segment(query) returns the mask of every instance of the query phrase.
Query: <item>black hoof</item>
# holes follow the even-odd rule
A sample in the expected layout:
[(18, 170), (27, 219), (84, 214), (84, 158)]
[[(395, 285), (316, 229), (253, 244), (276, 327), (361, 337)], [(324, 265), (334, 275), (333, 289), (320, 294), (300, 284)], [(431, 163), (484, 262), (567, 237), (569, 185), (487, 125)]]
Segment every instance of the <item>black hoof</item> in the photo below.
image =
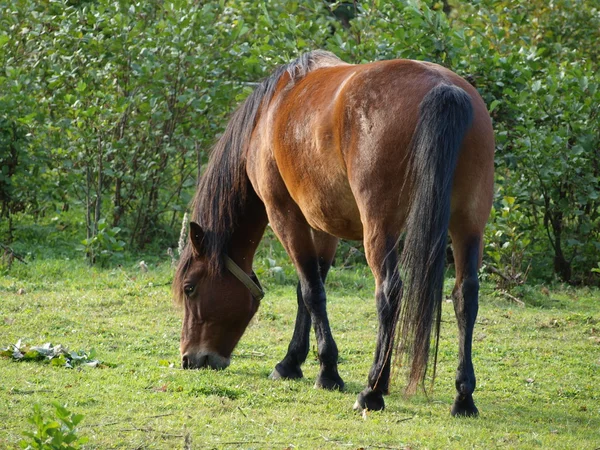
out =
[(270, 374), (269, 378), (274, 380), (281, 379), (298, 379), (303, 378), (303, 373), (300, 367), (298, 366), (290, 368), (291, 367), (286, 366), (281, 363), (278, 363), (272, 373)]
[(456, 398), (452, 407), (451, 412), (452, 416), (457, 417), (475, 417), (479, 414), (478, 410), (473, 401), (472, 395), (468, 395), (464, 396), (460, 394)]
[(374, 391), (369, 387), (367, 387), (359, 394), (353, 408), (355, 410), (361, 412), (364, 410), (375, 411), (383, 410), (385, 407), (385, 403), (383, 397), (383, 393), (380, 391)]
[(334, 373), (325, 374), (322, 372), (318, 375), (314, 388), (320, 388), (330, 390), (340, 390), (340, 391), (344, 389), (344, 382), (337, 372), (337, 369)]

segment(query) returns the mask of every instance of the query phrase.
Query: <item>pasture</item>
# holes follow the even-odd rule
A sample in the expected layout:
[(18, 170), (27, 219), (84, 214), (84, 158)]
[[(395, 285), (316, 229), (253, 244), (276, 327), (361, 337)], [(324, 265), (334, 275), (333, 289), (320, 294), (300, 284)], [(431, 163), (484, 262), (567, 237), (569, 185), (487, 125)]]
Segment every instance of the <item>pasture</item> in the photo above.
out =
[[(318, 368), (314, 337), (301, 381), (272, 381), (266, 378), (285, 353), (292, 332), (296, 306), (293, 268), (272, 248), (261, 247), (254, 267), (267, 293), (253, 322), (233, 354), (231, 366), (224, 371), (180, 370), (178, 347), (182, 314), (171, 303), (170, 284), (174, 273), (169, 260), (153, 261), (143, 274), (133, 260), (119, 268), (90, 268), (82, 262), (56, 259), (32, 260), (27, 266), (16, 262), (0, 279), (0, 347), (22, 340), (30, 345), (61, 344), (73, 350), (94, 350), (106, 367), (68, 369), (38, 362), (16, 362), (0, 357), (0, 448), (17, 448), (23, 432), (33, 428), (27, 421), (35, 404), (50, 412), (52, 400), (67, 405), (69, 410), (84, 416), (77, 433), (90, 439), (84, 448), (183, 448), (275, 448), (422, 449), (509, 448), (596, 449), (600, 447), (600, 296), (598, 290), (565, 288), (529, 288), (520, 292), (525, 308), (494, 292), (493, 284), (483, 281), (474, 341), (474, 364), (478, 380), (475, 397), (481, 416), (473, 419), (452, 419), (449, 410), (455, 394), (454, 383), (457, 356), (456, 329), (452, 304), (445, 300), (436, 384), (429, 398), (422, 393), (407, 399), (402, 396), (403, 377), (396, 376), (384, 411), (360, 415), (351, 410), (357, 394), (364, 388), (374, 349), (377, 320), (373, 294), (374, 284), (368, 267), (359, 264), (349, 269), (334, 267), (327, 282), (329, 314), (340, 352), (340, 374), (347, 383), (344, 393), (312, 389)], [(453, 281), (451, 272), (446, 278), (445, 291), (448, 295)]]

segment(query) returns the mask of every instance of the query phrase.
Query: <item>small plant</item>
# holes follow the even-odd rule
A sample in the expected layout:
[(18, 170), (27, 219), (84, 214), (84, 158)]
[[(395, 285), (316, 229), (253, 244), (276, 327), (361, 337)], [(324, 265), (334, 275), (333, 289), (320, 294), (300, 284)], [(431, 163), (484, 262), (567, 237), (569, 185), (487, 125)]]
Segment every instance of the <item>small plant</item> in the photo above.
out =
[(78, 437), (76, 428), (83, 418), (83, 415), (72, 413), (66, 407), (61, 405), (57, 402), (53, 402), (55, 409), (55, 417), (49, 414), (44, 414), (38, 404), (34, 405), (33, 415), (28, 418), (28, 421), (35, 426), (34, 432), (24, 432), (23, 435), (27, 437), (18, 444), (24, 449), (47, 450), (72, 450), (81, 448), (81, 445), (88, 441), (88, 437)]
[(514, 196), (503, 196), (501, 200), (501, 207), (493, 208), (491, 214), (491, 219), (486, 232), (488, 241), (486, 250), (489, 258), (488, 270), (499, 277), (497, 284), (500, 289), (509, 290), (525, 283), (530, 269), (530, 265), (526, 265), (529, 258), (529, 246), (532, 240), (521, 230), (522, 223), (526, 222), (524, 215)]
[(89, 238), (85, 239), (81, 242), (83, 245), (80, 249), (85, 252), (88, 259), (91, 264), (98, 262), (104, 267), (112, 258), (122, 258), (125, 242), (117, 238), (118, 233), (122, 230), (118, 227), (114, 227), (110, 228), (106, 223), (105, 219), (98, 220), (98, 229), (97, 234)]

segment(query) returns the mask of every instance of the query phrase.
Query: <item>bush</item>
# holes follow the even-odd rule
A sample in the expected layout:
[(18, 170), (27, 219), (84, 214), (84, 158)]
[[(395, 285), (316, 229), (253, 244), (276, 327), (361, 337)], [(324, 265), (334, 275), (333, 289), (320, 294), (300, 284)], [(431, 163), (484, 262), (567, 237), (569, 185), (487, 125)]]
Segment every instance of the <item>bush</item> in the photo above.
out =
[[(47, 210), (76, 209), (85, 222), (88, 245), (99, 242), (100, 220), (105, 217), (108, 231), (118, 226), (132, 251), (157, 240), (174, 247), (179, 225), (212, 141), (220, 134), (230, 112), (275, 65), (287, 62), (304, 51), (322, 47), (353, 63), (400, 57), (433, 61), (451, 68), (476, 86), (491, 110), (497, 134), (497, 188), (492, 225), (487, 233), (489, 265), (509, 266), (515, 276), (533, 266), (530, 276), (546, 281), (558, 277), (565, 282), (599, 284), (600, 277), (595, 270), (600, 242), (600, 166), (598, 39), (600, 22), (597, 6), (584, 0), (529, 1), (511, 0), (475, 0), (471, 2), (416, 2), (407, 0), (340, 2), (267, 0), (216, 2), (112, 2), (108, 0), (47, 2), (0, 0), (0, 63), (5, 69), (0, 79), (0, 144), (4, 147), (0, 185), (3, 215), (11, 220), (21, 213), (39, 218)], [(506, 213), (508, 198), (515, 199)]]

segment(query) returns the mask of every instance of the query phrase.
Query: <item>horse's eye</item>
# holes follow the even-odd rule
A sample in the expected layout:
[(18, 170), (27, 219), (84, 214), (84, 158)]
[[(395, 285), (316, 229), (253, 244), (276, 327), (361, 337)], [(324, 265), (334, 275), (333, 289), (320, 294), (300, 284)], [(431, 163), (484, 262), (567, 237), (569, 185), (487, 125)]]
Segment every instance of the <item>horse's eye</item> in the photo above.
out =
[(190, 295), (194, 292), (195, 288), (195, 285), (186, 285), (184, 288), (185, 294), (189, 296)]

